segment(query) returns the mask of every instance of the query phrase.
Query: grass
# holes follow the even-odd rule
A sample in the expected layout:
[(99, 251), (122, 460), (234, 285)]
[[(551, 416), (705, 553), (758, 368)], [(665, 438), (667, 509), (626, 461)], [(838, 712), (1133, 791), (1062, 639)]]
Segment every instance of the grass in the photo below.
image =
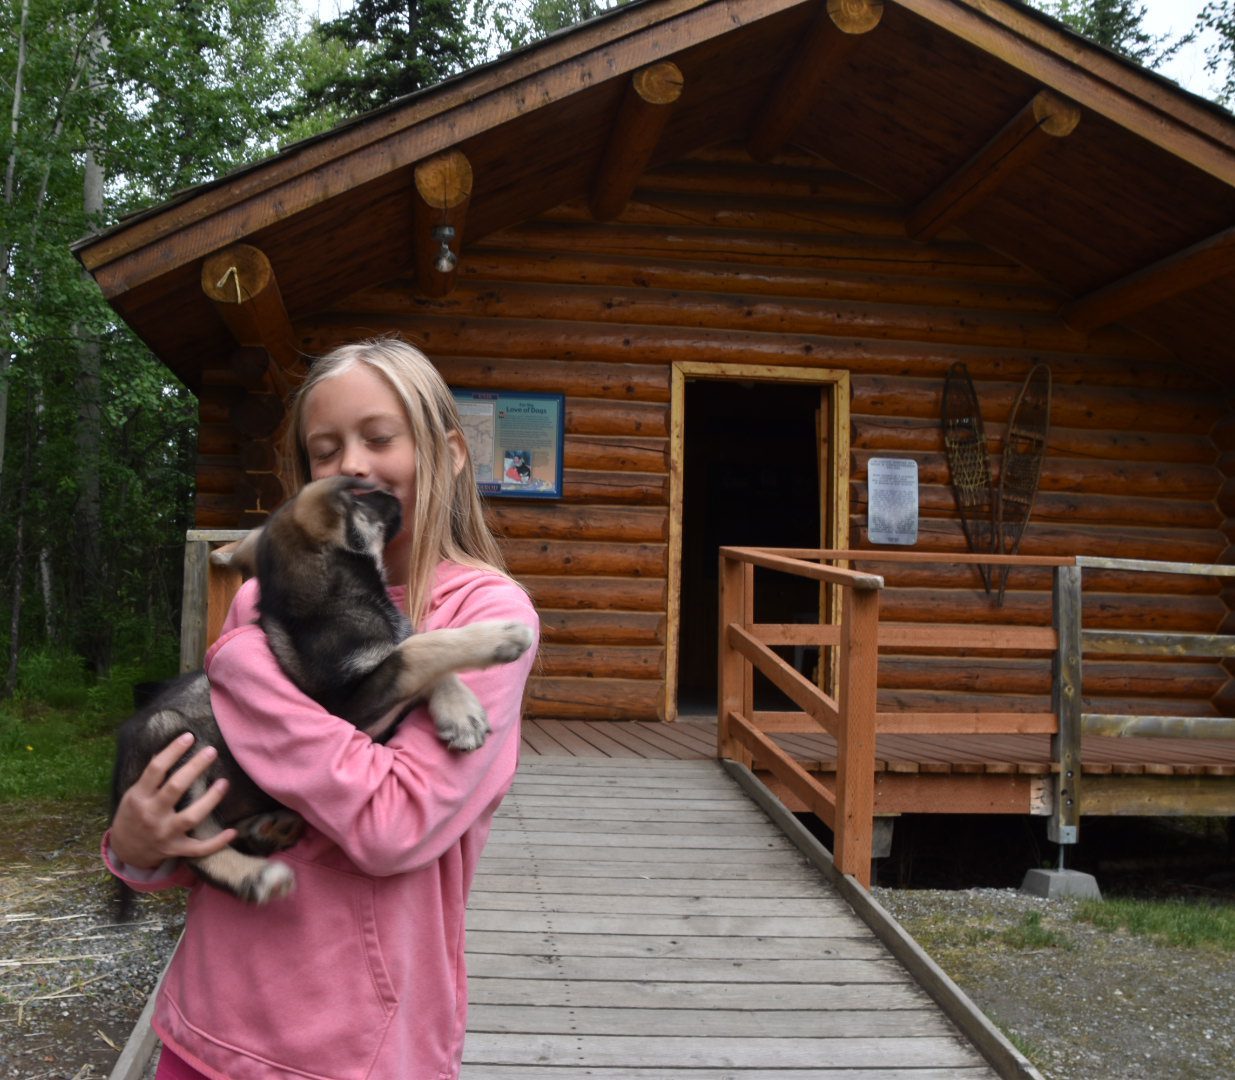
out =
[(1216, 905), (1190, 900), (1142, 900), (1114, 898), (1105, 900), (1086, 900), (1077, 905), (1076, 918), (1110, 932), (1125, 931), (1166, 946), (1235, 952), (1235, 904)]
[(86, 722), (79, 711), (47, 706), (24, 706), (19, 709), (6, 705), (0, 713), (0, 802), (31, 799), (65, 800), (78, 796), (104, 794), (109, 788), (115, 742), (112, 732), (92, 717)]
[(17, 693), (11, 699), (0, 701), (0, 802), (27, 800), (62, 800), (106, 794), (109, 789), (117, 727), (133, 710), (133, 685), (166, 677), (175, 671), (175, 658), (166, 650), (156, 651), (140, 662), (116, 665), (107, 678), (92, 679), (80, 660), (70, 654), (44, 651), (22, 656)]
[(1025, 915), (1020, 924), (1003, 930), (999, 935), (1000, 941), (1009, 948), (1020, 951), (1029, 951), (1053, 948), (1070, 949), (1073, 945), (1066, 936), (1042, 925), (1042, 915), (1038, 912), (1030, 912)]

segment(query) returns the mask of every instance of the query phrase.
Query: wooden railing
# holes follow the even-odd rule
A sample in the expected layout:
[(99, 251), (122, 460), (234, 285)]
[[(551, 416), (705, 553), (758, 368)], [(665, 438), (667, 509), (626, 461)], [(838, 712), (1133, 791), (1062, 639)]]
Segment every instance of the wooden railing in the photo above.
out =
[[(916, 648), (971, 654), (984, 651), (1015, 650), (1026, 653), (1055, 654), (1058, 637), (1054, 627), (1001, 624), (881, 623), (878, 616), (882, 577), (824, 564), (855, 559), (904, 562), (1060, 567), (1074, 565), (1073, 559), (950, 555), (916, 552), (733, 548), (721, 548), (719, 756), (751, 766), (753, 758), (834, 832), (834, 856), (838, 870), (869, 886), (874, 804), (875, 741), (877, 733), (951, 734), (1057, 732), (1057, 712), (877, 712), (877, 668), (879, 647)], [(832, 586), (837, 594), (825, 606), (832, 615), (816, 624), (756, 624), (753, 619), (755, 566), (810, 579)], [(776, 733), (824, 731), (837, 742), (836, 775), (832, 787), (807, 771), (769, 737)], [(835, 663), (821, 665), (835, 694), (826, 693), (773, 651), (773, 646), (834, 647)], [(753, 674), (758, 669), (804, 712), (755, 712), (753, 705)]]
[[(1235, 736), (1232, 718), (1101, 715), (1082, 712), (1083, 654), (1235, 656), (1235, 636), (1081, 629), (1083, 568), (1235, 576), (1235, 567), (1088, 558), (1037, 558), (884, 551), (725, 548), (721, 549), (719, 755), (751, 766), (755, 760), (834, 832), (836, 867), (869, 885), (873, 821), (876, 734), (956, 735), (1029, 733), (1050, 734), (1054, 777), (1050, 839), (1061, 844), (1077, 843), (1081, 809), (1081, 734), (1214, 738)], [(889, 623), (879, 619), (880, 576), (824, 564), (859, 559), (869, 563), (986, 564), (1052, 568), (1052, 601), (1041, 625), (1001, 623)], [(1051, 711), (877, 712), (877, 658), (879, 648), (954, 653), (961, 659), (988, 651), (1051, 657)], [(819, 624), (760, 624), (753, 621), (755, 567), (820, 581), (835, 591)], [(778, 733), (823, 731), (837, 740), (836, 775), (832, 784), (807, 771), (771, 738)], [(823, 686), (816, 685), (773, 650), (779, 646), (811, 646), (832, 650), (831, 663), (821, 664)], [(803, 712), (755, 711), (754, 671), (760, 671)]]

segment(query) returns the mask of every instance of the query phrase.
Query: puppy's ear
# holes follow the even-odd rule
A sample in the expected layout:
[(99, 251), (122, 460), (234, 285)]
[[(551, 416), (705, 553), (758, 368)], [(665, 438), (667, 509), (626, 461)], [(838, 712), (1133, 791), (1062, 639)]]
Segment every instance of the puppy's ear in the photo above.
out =
[(226, 566), (239, 571), (244, 579), (252, 577), (256, 571), (256, 559), (259, 536), (262, 532), (262, 526), (252, 530), (243, 538), (213, 550), (209, 557), (215, 565)]

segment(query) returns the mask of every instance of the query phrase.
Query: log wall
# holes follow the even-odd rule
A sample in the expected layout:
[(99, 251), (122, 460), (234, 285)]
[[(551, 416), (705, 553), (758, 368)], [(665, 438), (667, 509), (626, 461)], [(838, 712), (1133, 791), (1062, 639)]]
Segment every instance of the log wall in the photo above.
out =
[[(1037, 361), (1050, 364), (1054, 382), (1052, 427), (1039, 495), (1020, 551), (1036, 555), (1084, 554), (1195, 561), (1226, 560), (1235, 519), (1235, 429), (1229, 400), (1212, 383), (1158, 347), (1118, 328), (1079, 335), (1054, 316), (1061, 297), (1027, 271), (953, 231), (925, 244), (906, 239), (903, 204), (816, 159), (789, 156), (758, 166), (739, 151), (720, 147), (647, 174), (619, 220), (596, 224), (581, 201), (464, 247), (456, 288), (448, 297), (429, 300), (415, 292), (408, 276), (352, 296), (344, 306), (296, 326), (305, 350), (316, 353), (361, 335), (393, 331), (424, 347), (452, 385), (563, 392), (567, 398), (564, 499), (548, 505), (494, 500), (489, 511), (513, 572), (532, 592), (544, 622), (544, 642), (528, 712), (541, 716), (642, 719), (662, 715), (668, 599), (670, 365), (677, 360), (844, 368), (851, 372), (850, 545), (866, 548), (867, 465), (873, 455), (912, 457), (920, 465), (920, 550), (964, 551), (939, 425), (944, 375), (958, 358), (967, 364), (981, 400), (993, 465), (998, 463), (1004, 426), (1024, 373)], [(1042, 661), (1000, 656), (958, 671), (935, 657), (895, 656), (881, 662), (881, 708), (962, 708), (1008, 692), (1026, 709), (1042, 709), (1050, 675)], [(972, 568), (904, 567), (889, 573), (883, 616), (895, 620), (1049, 621), (1049, 576), (1017, 570), (1001, 611), (992, 606)], [(1089, 572), (1085, 625), (1212, 632), (1229, 620), (1229, 600), (1213, 580)], [(1106, 658), (1089, 666), (1085, 691), (1094, 711), (1211, 712), (1231, 697), (1221, 664), (1177, 661), (1153, 665)], [(236, 489), (242, 441), (231, 428), (240, 387), (234, 373), (220, 370), (203, 387), (198, 525), (235, 527), (241, 507)]]

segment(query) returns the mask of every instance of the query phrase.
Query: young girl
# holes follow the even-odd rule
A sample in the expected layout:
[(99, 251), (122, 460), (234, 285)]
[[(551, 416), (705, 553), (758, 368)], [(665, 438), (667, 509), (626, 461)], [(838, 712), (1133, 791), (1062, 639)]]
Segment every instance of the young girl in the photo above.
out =
[[(175, 805), (208, 758), (205, 750), (168, 777), (187, 747), (179, 741), (164, 749), (122, 799), (103, 846), (110, 869), (139, 890), (191, 886), (185, 932), (158, 998), (153, 1025), (165, 1044), (158, 1077), (230, 1080), (319, 1077), (335, 1080), (440, 1080), (458, 1076), (465, 1027), (464, 912), (469, 888), (497, 806), (513, 781), (517, 760), (520, 704), (535, 647), (516, 662), (461, 676), (487, 710), (492, 732), (482, 748), (465, 754), (444, 748), (424, 707), (413, 709), (387, 744), (379, 746), (299, 692), (281, 672), (257, 623), (256, 581), (244, 584), (206, 661), (217, 721), (237, 761), (264, 790), (305, 817), (304, 837), (280, 857), (294, 866), (297, 885), (291, 896), (257, 907), (199, 883), (180, 858), (214, 851), (234, 837), (230, 830), (206, 843), (188, 835), (223, 794), (217, 787), (181, 812)], [(392, 595), (421, 630), (451, 627), (494, 618), (539, 625), (525, 592), (501, 572), (501, 556), (485, 524), (453, 397), (426, 356), (399, 341), (379, 340), (345, 346), (316, 361), (294, 402), (289, 429), (297, 482), (340, 474), (362, 477), (395, 494), (404, 507), (404, 526), (385, 551)]]

